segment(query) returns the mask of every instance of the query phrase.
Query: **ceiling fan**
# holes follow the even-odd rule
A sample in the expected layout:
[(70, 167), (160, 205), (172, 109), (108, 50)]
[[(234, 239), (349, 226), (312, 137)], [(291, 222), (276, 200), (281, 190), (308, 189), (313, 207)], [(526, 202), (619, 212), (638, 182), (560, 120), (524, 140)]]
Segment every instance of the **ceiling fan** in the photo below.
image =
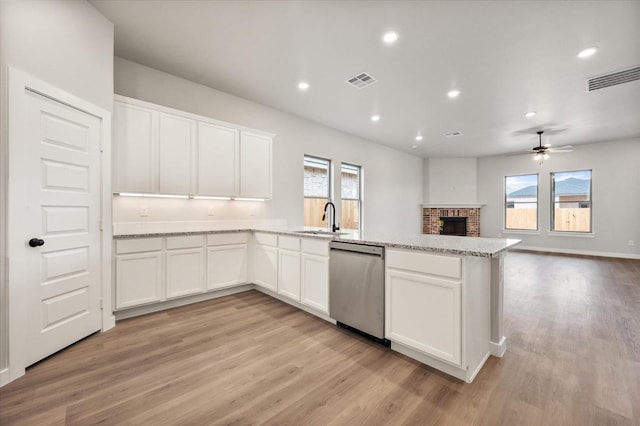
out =
[(573, 146), (569, 145), (553, 148), (547, 144), (542, 146), (542, 137), (543, 131), (537, 131), (539, 138), (539, 145), (534, 147), (530, 150), (523, 153), (513, 154), (514, 155), (533, 154), (533, 160), (539, 162), (540, 165), (545, 160), (549, 158), (549, 153), (564, 153), (573, 152), (572, 147)]

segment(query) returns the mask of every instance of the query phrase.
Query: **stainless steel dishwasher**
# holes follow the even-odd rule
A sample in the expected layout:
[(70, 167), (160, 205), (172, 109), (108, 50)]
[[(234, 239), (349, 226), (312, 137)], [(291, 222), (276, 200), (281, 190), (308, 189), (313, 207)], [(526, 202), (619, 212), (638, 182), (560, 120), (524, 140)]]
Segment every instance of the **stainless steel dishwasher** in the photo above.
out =
[(388, 346), (390, 342), (384, 338), (384, 247), (359, 244), (355, 243), (330, 242), (330, 317), (336, 320), (339, 326), (358, 332)]

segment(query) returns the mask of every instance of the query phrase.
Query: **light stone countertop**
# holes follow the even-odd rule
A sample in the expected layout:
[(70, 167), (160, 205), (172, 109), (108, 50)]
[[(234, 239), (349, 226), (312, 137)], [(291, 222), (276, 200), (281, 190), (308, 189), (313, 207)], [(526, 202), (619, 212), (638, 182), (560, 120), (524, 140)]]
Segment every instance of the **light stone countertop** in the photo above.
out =
[(448, 254), (483, 257), (499, 257), (522, 241), (521, 240), (496, 238), (448, 236), (419, 234), (411, 235), (392, 235), (381, 233), (373, 233), (369, 232), (362, 238), (356, 233), (349, 233), (341, 235), (311, 234), (301, 233), (300, 230), (310, 230), (301, 228), (287, 230), (263, 228), (230, 228), (205, 231), (171, 232), (144, 233), (134, 234), (121, 234), (112, 236), (115, 240), (124, 239), (195, 235), (202, 234), (206, 235), (211, 234), (242, 232), (258, 232), (297, 237), (337, 241), (349, 243), (382, 246), (389, 248), (416, 250)]

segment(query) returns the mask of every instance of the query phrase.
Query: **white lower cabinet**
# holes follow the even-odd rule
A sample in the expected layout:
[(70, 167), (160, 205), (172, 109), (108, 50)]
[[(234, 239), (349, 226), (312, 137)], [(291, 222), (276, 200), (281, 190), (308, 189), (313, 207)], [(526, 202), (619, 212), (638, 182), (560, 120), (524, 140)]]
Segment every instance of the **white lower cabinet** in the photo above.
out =
[(156, 302), (163, 300), (163, 285), (162, 238), (146, 238), (140, 239), (117, 240), (115, 249), (116, 255), (115, 267), (116, 289), (115, 308), (119, 309)]
[(416, 350), (457, 365), (461, 365), (461, 283), (417, 273), (391, 269), (387, 269), (386, 276), (386, 296), (385, 335), (389, 340), (404, 344)]
[(247, 244), (239, 244), (237, 245), (227, 245), (212, 247), (208, 248), (207, 262), (208, 266), (207, 283), (207, 289), (210, 290), (223, 288), (247, 282)]
[(305, 305), (315, 309), (325, 314), (329, 314), (329, 242), (320, 240), (310, 239), (302, 239), (301, 274), (301, 302)]
[(187, 236), (166, 237), (166, 295), (167, 299), (186, 296), (203, 292), (204, 286), (204, 248), (202, 235), (191, 235)]
[(254, 242), (253, 255), (253, 283), (269, 291), (277, 292), (278, 280), (278, 236), (273, 234), (259, 233), (255, 233), (253, 238)]
[(301, 269), (300, 264), (301, 256), (300, 252), (286, 249), (279, 248), (279, 264), (278, 287), (278, 293), (282, 295), (297, 301), (300, 301)]

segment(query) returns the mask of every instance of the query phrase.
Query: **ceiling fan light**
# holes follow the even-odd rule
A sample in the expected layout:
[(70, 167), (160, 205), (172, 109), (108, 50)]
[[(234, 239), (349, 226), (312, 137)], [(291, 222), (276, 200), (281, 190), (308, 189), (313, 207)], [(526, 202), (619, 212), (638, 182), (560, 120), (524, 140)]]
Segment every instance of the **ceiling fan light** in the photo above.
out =
[(549, 154), (545, 152), (543, 155), (543, 159), (546, 160), (550, 158)]
[(541, 155), (538, 153), (537, 153), (533, 156), (533, 160), (535, 161), (539, 161), (541, 159)]

